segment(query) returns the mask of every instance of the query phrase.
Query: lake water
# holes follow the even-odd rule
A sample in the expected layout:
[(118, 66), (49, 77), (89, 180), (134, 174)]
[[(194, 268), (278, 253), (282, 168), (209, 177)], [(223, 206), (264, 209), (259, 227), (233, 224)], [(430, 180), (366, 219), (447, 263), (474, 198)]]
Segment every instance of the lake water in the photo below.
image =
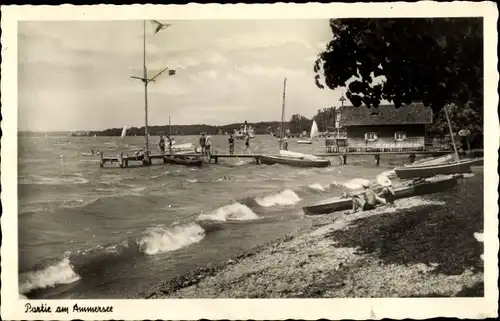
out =
[[(374, 180), (377, 175), (405, 161), (404, 157), (395, 160), (382, 157), (380, 166), (375, 166), (373, 157), (350, 157), (347, 165), (341, 166), (338, 159), (332, 158), (332, 167), (306, 169), (276, 165), (270, 166), (253, 164), (250, 159), (220, 159), (218, 164), (205, 164), (200, 168), (192, 168), (175, 165), (162, 165), (124, 169), (114, 168), (99, 168), (99, 157), (85, 157), (81, 155), (91, 149), (116, 152), (144, 147), (144, 137), (127, 137), (122, 141), (116, 137), (70, 137), (26, 138), (19, 138), (19, 175), (18, 179), (19, 203), (19, 291), (30, 298), (127, 298), (163, 280), (182, 274), (195, 267), (227, 259), (245, 250), (291, 232), (305, 224), (310, 218), (304, 216), (301, 207), (308, 203), (336, 195), (350, 188), (358, 187), (360, 178)], [(271, 136), (258, 136), (250, 141), (252, 153), (277, 152), (277, 139)], [(316, 153), (324, 152), (324, 140), (320, 139), (311, 145), (298, 145), (290, 138), (289, 151)], [(214, 146), (219, 153), (228, 153), (227, 136), (213, 136)], [(176, 143), (197, 143), (197, 137), (179, 136)], [(243, 150), (243, 141), (236, 141), (235, 154)], [(157, 149), (158, 137), (151, 137), (151, 145)]]

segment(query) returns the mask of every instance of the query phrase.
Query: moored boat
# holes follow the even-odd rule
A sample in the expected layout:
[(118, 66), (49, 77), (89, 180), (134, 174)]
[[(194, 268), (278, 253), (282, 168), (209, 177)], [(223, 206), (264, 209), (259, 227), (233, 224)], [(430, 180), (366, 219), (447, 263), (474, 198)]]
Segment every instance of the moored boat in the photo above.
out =
[(449, 154), (438, 157), (425, 158), (419, 161), (413, 162), (415, 163), (405, 165), (405, 167), (418, 167), (425, 166), (438, 165), (451, 162), (454, 158), (453, 154)]
[(167, 163), (180, 165), (189, 166), (201, 166), (203, 162), (203, 161), (199, 156), (183, 155), (177, 155), (175, 156), (165, 156), (165, 162)]
[[(455, 187), (457, 183), (457, 176), (438, 177), (424, 181), (425, 182), (415, 184), (411, 183), (407, 185), (401, 186), (394, 189), (396, 199), (406, 198), (421, 195), (429, 194), (438, 192)], [(310, 215), (317, 215), (328, 214), (339, 211), (347, 210), (352, 208), (352, 198), (345, 198), (335, 197), (303, 207), (305, 214)], [(382, 187), (373, 190), (379, 193)]]
[(295, 167), (328, 167), (331, 163), (329, 160), (321, 158), (316, 159), (289, 157), (277, 155), (263, 155), (259, 157), (259, 159), (261, 164), (271, 165), (278, 164), (287, 165)]
[(397, 176), (401, 179), (405, 179), (424, 178), (430, 177), (438, 175), (445, 175), (467, 173), (471, 173), (471, 161), (462, 161), (460, 162), (448, 163), (436, 165), (432, 165), (412, 166), (405, 167), (395, 168), (395, 172)]

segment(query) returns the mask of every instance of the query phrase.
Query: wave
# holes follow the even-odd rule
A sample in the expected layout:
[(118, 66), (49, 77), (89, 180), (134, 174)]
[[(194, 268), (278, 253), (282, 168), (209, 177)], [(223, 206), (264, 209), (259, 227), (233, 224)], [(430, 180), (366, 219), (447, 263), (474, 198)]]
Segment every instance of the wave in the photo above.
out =
[(257, 204), (263, 207), (269, 207), (277, 205), (293, 205), (297, 203), (301, 200), (299, 196), (291, 189), (286, 189), (279, 193), (267, 196), (260, 198), (256, 198), (255, 200)]
[(19, 293), (26, 295), (38, 289), (44, 289), (75, 282), (79, 280), (86, 280), (90, 281), (96, 279), (103, 280), (120, 272), (122, 263), (128, 263), (142, 256), (174, 251), (198, 242), (202, 240), (206, 233), (205, 229), (194, 223), (189, 224), (172, 226), (167, 227), (159, 225), (147, 229), (137, 237), (130, 236), (121, 242), (104, 245), (100, 244), (89, 248), (78, 250), (72, 253), (66, 252), (63, 259), (56, 263), (29, 271), (23, 272), (19, 275)]
[(187, 182), (194, 183), (195, 183), (199, 180), (195, 179), (187, 179)]
[(64, 257), (61, 261), (54, 265), (49, 266), (39, 270), (22, 273), (19, 277), (19, 290), (22, 294), (26, 294), (36, 289), (41, 289), (55, 286), (59, 284), (70, 284), (80, 279), (80, 275), (76, 274), (71, 263), (70, 262), (69, 257)]
[(79, 175), (72, 176), (54, 177), (49, 177), (37, 175), (30, 175), (27, 177), (23, 178), (18, 181), (18, 184), (23, 185), (29, 185), (33, 184), (44, 185), (64, 185), (81, 184), (85, 184), (90, 182)]
[(217, 209), (209, 213), (203, 213), (199, 215), (198, 220), (202, 221), (203, 220), (225, 221), (236, 220), (240, 221), (247, 220), (252, 220), (259, 219), (259, 216), (256, 214), (247, 206), (237, 202), (235, 203), (217, 208)]
[(313, 190), (323, 192), (325, 191), (325, 186), (324, 188), (321, 184), (317, 183), (313, 183), (315, 184), (310, 184), (308, 187)]
[(205, 230), (200, 226), (194, 223), (186, 225), (180, 225), (169, 228), (165, 228), (161, 226), (154, 227), (147, 229), (144, 233), (140, 235), (137, 241), (140, 251), (148, 255), (153, 255), (159, 253), (174, 251), (187, 246), (201, 241), (205, 235)]
[(349, 189), (361, 189), (363, 184), (368, 183), (369, 183), (369, 181), (365, 179), (360, 178), (357, 178), (350, 180), (342, 185), (348, 188)]

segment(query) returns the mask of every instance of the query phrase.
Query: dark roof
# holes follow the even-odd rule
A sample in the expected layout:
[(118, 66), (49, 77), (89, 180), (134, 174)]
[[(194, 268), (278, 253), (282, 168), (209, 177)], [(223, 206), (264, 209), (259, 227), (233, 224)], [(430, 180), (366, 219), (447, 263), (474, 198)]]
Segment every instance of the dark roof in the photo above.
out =
[(341, 117), (340, 122), (340, 126), (358, 126), (381, 125), (421, 124), (428, 124), (432, 123), (432, 111), (430, 107), (426, 107), (421, 103), (414, 103), (409, 105), (405, 105), (397, 108), (393, 105), (381, 105), (377, 108), (368, 108), (364, 106), (358, 107), (345, 106), (340, 108)]

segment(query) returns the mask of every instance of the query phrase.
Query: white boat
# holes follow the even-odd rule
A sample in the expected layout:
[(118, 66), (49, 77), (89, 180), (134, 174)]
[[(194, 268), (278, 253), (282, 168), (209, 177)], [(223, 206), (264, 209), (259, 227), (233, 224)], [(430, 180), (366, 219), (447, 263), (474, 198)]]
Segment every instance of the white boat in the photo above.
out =
[(318, 136), (319, 131), (318, 130), (317, 124), (314, 119), (313, 121), (310, 132), (309, 139), (300, 139), (296, 142), (299, 144), (312, 144), (312, 139)]
[(259, 159), (261, 164), (271, 165), (278, 164), (286, 165), (296, 167), (326, 167), (331, 164), (329, 160), (323, 158), (308, 154), (297, 153), (288, 151), (280, 150), (278, 155), (262, 155)]
[(122, 130), (120, 138), (123, 139), (126, 135), (127, 131), (127, 127), (125, 125)]
[(250, 139), (254, 138), (255, 136), (254, 130), (253, 127), (249, 126), (247, 126), (246, 124), (241, 126), (240, 130), (236, 130), (235, 128), (233, 136), (236, 139), (246, 139), (244, 138), (248, 135)]

